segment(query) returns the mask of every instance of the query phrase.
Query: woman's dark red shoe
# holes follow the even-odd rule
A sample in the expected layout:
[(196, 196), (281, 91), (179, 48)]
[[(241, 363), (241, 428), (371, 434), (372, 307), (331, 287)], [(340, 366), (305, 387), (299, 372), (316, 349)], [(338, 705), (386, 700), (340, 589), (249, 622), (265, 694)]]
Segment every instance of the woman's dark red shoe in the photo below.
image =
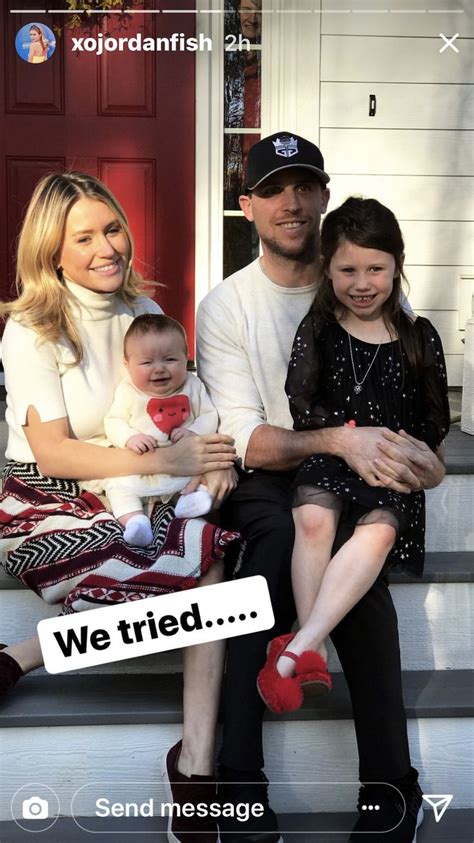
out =
[[(266, 664), (258, 674), (257, 687), (261, 697), (269, 709), (275, 713), (280, 713), (297, 710), (303, 703), (303, 689), (306, 688), (315, 694), (324, 694), (330, 691), (332, 687), (332, 683), (325, 660), (316, 651), (305, 651), (299, 656), (285, 649), (295, 636), (294, 632), (274, 638), (269, 646)], [(295, 661), (295, 675), (291, 677), (283, 677), (278, 671), (276, 665), (282, 655)]]
[(8, 645), (0, 645), (0, 698), (4, 696), (18, 681), (23, 676), (23, 672), (17, 661), (13, 657), (1, 651)]

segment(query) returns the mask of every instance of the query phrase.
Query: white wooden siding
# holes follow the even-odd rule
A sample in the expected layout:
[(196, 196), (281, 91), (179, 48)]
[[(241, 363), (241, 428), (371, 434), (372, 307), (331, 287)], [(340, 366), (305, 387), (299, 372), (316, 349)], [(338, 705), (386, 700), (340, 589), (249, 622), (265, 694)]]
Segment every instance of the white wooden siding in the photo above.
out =
[(460, 386), (463, 382), (463, 371), (464, 359), (463, 355), (446, 355), (446, 364), (448, 383), (451, 386)]
[(324, 35), (322, 39), (321, 62), (321, 81), (433, 83), (468, 83), (474, 81), (474, 68), (472, 60), (472, 41), (462, 38), (456, 39), (457, 53), (450, 48), (440, 54), (439, 50), (443, 43), (438, 36), (429, 38), (408, 36), (404, 37), (383, 36), (383, 37), (343, 35), (339, 36)]
[(417, 311), (436, 310), (457, 311), (459, 301), (458, 297), (459, 289), (458, 290), (460, 276), (468, 274), (470, 267), (448, 266), (433, 266), (429, 265), (415, 266), (406, 262), (405, 271), (409, 286), (408, 295), (413, 308)]
[[(468, 85), (454, 84), (441, 85), (429, 84), (385, 84), (361, 82), (322, 82), (321, 87), (321, 124), (328, 127), (332, 125), (339, 127), (380, 129), (405, 127), (403, 129), (474, 129), (474, 88)], [(369, 116), (369, 95), (376, 95), (376, 112), (374, 116)]]
[[(325, 156), (325, 163), (331, 176), (342, 174), (416, 175), (461, 177), (474, 175), (473, 134), (467, 131), (421, 130), (377, 130), (373, 129), (329, 128), (321, 126), (320, 144)], [(451, 189), (455, 192), (456, 188), (454, 183)]]
[[(393, 210), (400, 222), (406, 245), (406, 270), (410, 283), (410, 300), (415, 310), (431, 319), (441, 334), (445, 350), (450, 385), (462, 383), (463, 335), (459, 319), (459, 297), (460, 275), (472, 273), (473, 254), (474, 93), (474, 65), (472, 54), (474, 31), (474, 4), (468, 0), (457, 0), (453, 3), (396, 0), (374, 6), (361, 0), (338, 0), (336, 15), (333, 2), (323, 0), (321, 17), (320, 144), (331, 179), (331, 207), (336, 207), (349, 195), (374, 196)], [(456, 51), (444, 47), (440, 32), (451, 38), (457, 32)], [(369, 95), (376, 96), (376, 114), (369, 117)]]
[[(413, 220), (470, 220), (472, 216), (472, 205), (474, 193), (474, 177), (430, 176), (385, 176), (355, 173), (350, 175), (339, 174), (332, 179), (329, 186), (331, 190), (331, 207), (337, 207), (350, 195), (376, 196), (381, 202), (391, 208), (397, 217)], [(329, 161), (332, 157), (332, 150), (328, 150)]]

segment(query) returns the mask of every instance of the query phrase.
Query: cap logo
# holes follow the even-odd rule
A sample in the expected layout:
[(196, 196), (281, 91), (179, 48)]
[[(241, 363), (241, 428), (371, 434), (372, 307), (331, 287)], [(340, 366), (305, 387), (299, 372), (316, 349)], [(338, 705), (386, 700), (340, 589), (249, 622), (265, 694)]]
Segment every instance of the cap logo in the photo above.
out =
[(298, 143), (296, 138), (286, 136), (282, 138), (277, 138), (273, 143), (275, 150), (276, 154), (285, 158), (290, 158), (297, 154), (298, 154)]

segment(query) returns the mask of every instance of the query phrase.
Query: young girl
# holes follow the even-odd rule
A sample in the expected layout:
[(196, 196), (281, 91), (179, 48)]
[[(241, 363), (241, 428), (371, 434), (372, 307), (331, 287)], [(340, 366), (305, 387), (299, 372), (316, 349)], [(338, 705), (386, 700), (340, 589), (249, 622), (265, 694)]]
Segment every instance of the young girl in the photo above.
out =
[[(449, 411), (445, 365), (440, 338), (429, 320), (406, 313), (400, 305), (400, 291), (403, 274), (404, 244), (398, 223), (392, 212), (374, 199), (349, 198), (342, 206), (328, 215), (321, 230), (322, 278), (313, 305), (296, 332), (286, 384), (295, 430), (341, 425), (382, 426), (422, 439), (436, 452), (449, 430)], [(267, 661), (258, 678), (258, 689), (267, 706), (277, 713), (298, 708), (302, 702), (304, 685), (321, 694), (331, 689), (331, 680), (327, 671), (324, 639), (366, 593), (385, 567), (397, 564), (420, 576), (424, 560), (424, 492), (404, 494), (379, 486), (369, 486), (338, 457), (316, 454), (302, 462), (294, 481), (293, 513), (296, 533), (292, 561), (292, 578), (300, 630), (272, 640)], [(356, 526), (352, 535), (331, 559), (333, 545), (340, 518)], [(385, 465), (379, 460), (375, 469), (383, 476)]]

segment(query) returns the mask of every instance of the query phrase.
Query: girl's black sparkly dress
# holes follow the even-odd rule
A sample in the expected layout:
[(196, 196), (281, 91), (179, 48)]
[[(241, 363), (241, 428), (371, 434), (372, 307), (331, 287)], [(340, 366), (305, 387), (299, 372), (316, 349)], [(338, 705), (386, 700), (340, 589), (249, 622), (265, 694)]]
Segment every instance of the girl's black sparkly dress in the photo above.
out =
[[(301, 323), (295, 337), (287, 376), (286, 389), (296, 431), (343, 425), (353, 418), (359, 426), (385, 426), (395, 431), (402, 429), (428, 444), (433, 451), (441, 444), (449, 429), (449, 410), (445, 362), (440, 338), (430, 321), (419, 316), (413, 325), (421, 353), (422, 365), (419, 374), (414, 370), (398, 340), (382, 344), (374, 360), (377, 345), (351, 337), (352, 353), (358, 383), (362, 381), (373, 359), (373, 364), (359, 394), (354, 391), (355, 383), (350, 353), (348, 333), (336, 322), (323, 322), (312, 309)], [(300, 487), (313, 487), (315, 496), (310, 499), (317, 504), (319, 490), (324, 501), (326, 492), (332, 492), (342, 504), (342, 517), (363, 522), (365, 513), (382, 507), (395, 515), (399, 526), (397, 540), (387, 560), (388, 565), (400, 565), (411, 573), (422, 575), (424, 559), (425, 501), (423, 492), (404, 494), (382, 487), (371, 487), (354, 472), (342, 459), (322, 454), (315, 454), (304, 461), (298, 469), (294, 483), (296, 495)]]

